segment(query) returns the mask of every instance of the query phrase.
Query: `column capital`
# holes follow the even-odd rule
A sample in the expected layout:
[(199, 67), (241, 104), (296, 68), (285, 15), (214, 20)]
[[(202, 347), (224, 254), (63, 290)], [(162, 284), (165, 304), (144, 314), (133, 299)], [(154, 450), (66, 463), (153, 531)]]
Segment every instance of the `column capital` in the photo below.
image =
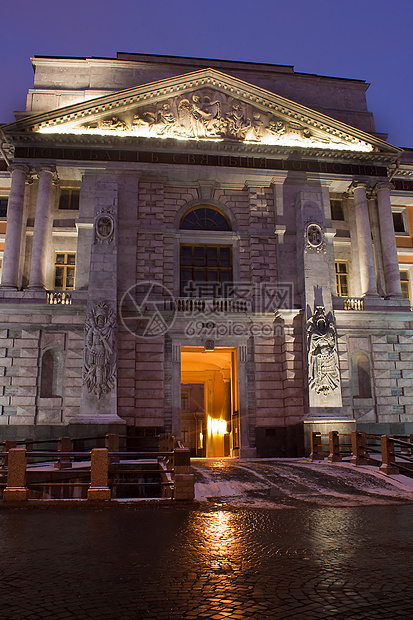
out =
[(371, 185), (368, 181), (364, 180), (353, 180), (349, 186), (347, 192), (348, 195), (352, 195), (356, 189), (358, 189), (362, 188), (366, 191), (370, 189)]
[(52, 165), (40, 165), (35, 168), (35, 170), (37, 175), (39, 176), (43, 173), (47, 172), (53, 175), (56, 173), (56, 166)]
[(390, 192), (395, 189), (395, 186), (389, 181), (383, 181), (376, 183), (376, 184), (373, 189), (374, 193), (377, 193), (379, 190), (386, 189)]
[(14, 164), (10, 164), (7, 169), (11, 173), (16, 170), (18, 170), (26, 174), (27, 176), (30, 172), (30, 167), (27, 165), (23, 164), (13, 163)]

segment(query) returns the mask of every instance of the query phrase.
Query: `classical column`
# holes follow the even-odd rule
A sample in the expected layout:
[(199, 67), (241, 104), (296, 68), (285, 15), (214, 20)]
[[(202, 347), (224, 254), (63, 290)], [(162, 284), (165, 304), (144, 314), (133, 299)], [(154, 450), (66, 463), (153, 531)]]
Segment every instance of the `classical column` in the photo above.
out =
[(386, 293), (386, 298), (395, 297), (402, 297), (398, 261), (393, 221), (391, 209), (390, 192), (393, 186), (389, 183), (383, 182), (376, 185), (375, 190), (377, 197), (380, 233)]
[(8, 202), (7, 221), (1, 287), (18, 289), (18, 284), (21, 244), (23, 223), (24, 201), (25, 182), (29, 169), (26, 165), (14, 165), (9, 168), (12, 174), (11, 190)]
[(39, 183), (36, 207), (32, 250), (31, 257), (31, 265), (29, 283), (29, 288), (38, 289), (44, 289), (46, 280), (46, 268), (47, 254), (46, 250), (48, 246), (52, 223), (51, 206), (51, 202), (53, 187), (53, 177), (56, 170), (52, 167), (43, 167), (38, 170), (39, 178)]
[(352, 186), (354, 197), (358, 244), (359, 254), (362, 295), (369, 297), (377, 297), (376, 276), (373, 246), (372, 244), (371, 233), (368, 209), (366, 193), (366, 184), (361, 182), (353, 182)]

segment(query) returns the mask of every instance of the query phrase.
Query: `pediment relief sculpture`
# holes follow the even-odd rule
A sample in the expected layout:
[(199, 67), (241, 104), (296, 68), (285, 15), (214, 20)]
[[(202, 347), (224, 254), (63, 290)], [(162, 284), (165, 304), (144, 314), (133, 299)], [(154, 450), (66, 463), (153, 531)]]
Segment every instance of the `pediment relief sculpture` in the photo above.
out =
[(372, 145), (344, 132), (334, 135), (316, 128), (274, 114), (222, 92), (208, 88), (204, 88), (153, 103), (125, 110), (82, 123), (63, 125), (58, 128), (59, 133), (114, 135), (141, 137), (171, 138), (185, 140), (232, 141), (248, 143), (259, 143), (267, 145), (293, 146), (362, 151), (373, 151)]

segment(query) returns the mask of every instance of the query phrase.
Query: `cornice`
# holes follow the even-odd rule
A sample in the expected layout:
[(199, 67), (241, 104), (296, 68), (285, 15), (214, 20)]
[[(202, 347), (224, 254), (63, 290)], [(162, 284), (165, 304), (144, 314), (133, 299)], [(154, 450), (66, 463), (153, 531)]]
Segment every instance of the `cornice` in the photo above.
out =
[(99, 135), (57, 134), (47, 134), (16, 132), (9, 135), (15, 146), (28, 147), (55, 147), (70, 148), (74, 146), (88, 148), (106, 149), (115, 148), (127, 150), (142, 150), (150, 152), (169, 151), (180, 153), (223, 153), (258, 157), (263, 156), (287, 159), (295, 155), (300, 159), (312, 159), (322, 161), (342, 161), (348, 163), (366, 163), (384, 166), (394, 164), (395, 155), (393, 153), (342, 151), (338, 150), (314, 148), (302, 148), (283, 146), (236, 142), (216, 142), (166, 139), (140, 137)]

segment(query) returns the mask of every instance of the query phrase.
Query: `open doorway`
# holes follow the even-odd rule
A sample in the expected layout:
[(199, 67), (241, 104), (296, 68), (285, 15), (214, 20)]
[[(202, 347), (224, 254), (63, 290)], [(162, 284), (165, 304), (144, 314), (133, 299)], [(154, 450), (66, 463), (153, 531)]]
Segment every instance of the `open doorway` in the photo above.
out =
[(236, 357), (236, 350), (231, 348), (217, 348), (212, 351), (208, 351), (200, 347), (183, 347), (181, 353), (181, 439), (184, 445), (190, 449), (191, 455), (201, 457), (212, 457), (239, 456), (239, 427), (238, 384)]

